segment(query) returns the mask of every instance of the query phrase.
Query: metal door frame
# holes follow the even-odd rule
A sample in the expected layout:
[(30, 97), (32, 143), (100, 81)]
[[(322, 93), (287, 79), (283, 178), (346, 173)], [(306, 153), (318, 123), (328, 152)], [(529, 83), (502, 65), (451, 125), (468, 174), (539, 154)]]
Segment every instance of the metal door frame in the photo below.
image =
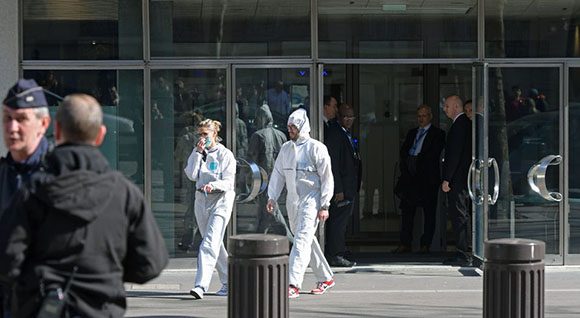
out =
[[(531, 61), (521, 62), (501, 62), (473, 63), (473, 69), (478, 66), (483, 66), (483, 79), (476, 78), (475, 71), (473, 71), (474, 80), (483, 80), (484, 105), (489, 104), (489, 70), (500, 68), (557, 68), (559, 72), (559, 99), (560, 103), (559, 110), (559, 153), (563, 158), (562, 164), (559, 167), (559, 188), (564, 196), (563, 200), (559, 203), (559, 254), (546, 254), (545, 261), (547, 265), (563, 265), (567, 263), (568, 245), (567, 237), (569, 235), (567, 227), (568, 213), (569, 209), (568, 198), (567, 180), (568, 174), (568, 107), (569, 105), (568, 96), (563, 93), (568, 91), (567, 73), (568, 75), (568, 67), (565, 63), (559, 62), (538, 62), (537, 64)], [(483, 156), (484, 160), (489, 160), (489, 116), (488, 107), (484, 107), (484, 127), (483, 131), (484, 145), (484, 152)], [(483, 207), (484, 227), (484, 241), (488, 239), (488, 221), (489, 206), (487, 200), (484, 200)], [(484, 193), (489, 195), (488, 174), (487, 169), (484, 169), (482, 174), (483, 180), (483, 187)], [(474, 139), (472, 158), (475, 159), (475, 152), (476, 142)], [(473, 95), (475, 96), (476, 81), (473, 84)], [(476, 240), (473, 240), (473, 246)], [(577, 259), (580, 260), (580, 255)]]
[(563, 190), (565, 210), (562, 227), (566, 230), (565, 231), (563, 239), (564, 243), (564, 265), (576, 265), (580, 264), (580, 253), (576, 254), (570, 254), (570, 242), (571, 230), (569, 226), (569, 215), (571, 211), (570, 207), (569, 186), (569, 165), (570, 161), (568, 159), (570, 155), (570, 138), (569, 134), (570, 128), (569, 126), (570, 94), (571, 89), (570, 84), (570, 69), (580, 69), (580, 62), (566, 62), (564, 65), (564, 72), (563, 76), (564, 80), (564, 98), (563, 103), (565, 111), (564, 118), (565, 144), (566, 154), (564, 163), (566, 179), (564, 181), (565, 188)]

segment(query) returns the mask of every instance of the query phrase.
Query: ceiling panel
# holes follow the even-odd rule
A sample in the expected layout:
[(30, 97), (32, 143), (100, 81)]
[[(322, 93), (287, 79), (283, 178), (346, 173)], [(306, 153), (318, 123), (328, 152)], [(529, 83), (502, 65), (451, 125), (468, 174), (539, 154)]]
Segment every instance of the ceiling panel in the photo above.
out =
[[(100, 0), (96, 1), (70, 0), (29, 0), (22, 3), (23, 18), (27, 20), (41, 19), (60, 20), (117, 20), (119, 8), (118, 0)], [(12, 0), (4, 0), (7, 1), (14, 1)]]

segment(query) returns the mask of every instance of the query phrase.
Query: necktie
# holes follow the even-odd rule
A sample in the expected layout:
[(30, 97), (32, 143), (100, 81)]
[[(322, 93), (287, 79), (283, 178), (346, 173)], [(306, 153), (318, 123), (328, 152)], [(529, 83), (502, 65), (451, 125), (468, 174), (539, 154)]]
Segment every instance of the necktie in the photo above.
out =
[(359, 159), (358, 148), (357, 150), (358, 146), (357, 145), (358, 141), (355, 137), (354, 140), (350, 132), (351, 131), (349, 131), (345, 129), (346, 130), (344, 130), (348, 138), (350, 143), (353, 150), (353, 156), (358, 159)]
[(419, 154), (418, 153), (417, 148), (419, 143), (424, 136), (426, 134), (427, 130), (423, 128), (420, 128), (418, 133), (416, 137), (413, 145), (409, 151), (409, 155), (415, 156)]

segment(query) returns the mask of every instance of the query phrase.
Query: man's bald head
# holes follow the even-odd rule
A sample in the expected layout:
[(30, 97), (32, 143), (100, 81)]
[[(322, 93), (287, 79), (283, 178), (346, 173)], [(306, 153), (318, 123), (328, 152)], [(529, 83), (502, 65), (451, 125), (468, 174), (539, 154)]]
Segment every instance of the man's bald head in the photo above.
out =
[(102, 143), (106, 130), (103, 124), (103, 115), (101, 107), (97, 100), (91, 96), (84, 94), (72, 94), (64, 98), (62, 105), (57, 109), (56, 118), (55, 133), (58, 144), (69, 143), (99, 145)]
[(463, 102), (461, 98), (457, 95), (449, 95), (445, 100), (444, 109), (443, 109), (448, 118), (452, 119), (453, 121), (462, 111), (463, 113)]

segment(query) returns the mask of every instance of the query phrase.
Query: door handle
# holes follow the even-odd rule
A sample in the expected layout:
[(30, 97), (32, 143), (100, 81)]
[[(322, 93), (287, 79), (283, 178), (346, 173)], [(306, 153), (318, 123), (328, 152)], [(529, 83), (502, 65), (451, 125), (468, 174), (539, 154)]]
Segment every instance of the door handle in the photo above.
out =
[(562, 201), (563, 197), (561, 193), (557, 192), (550, 192), (547, 188), (545, 179), (548, 166), (553, 165), (559, 165), (562, 161), (562, 156), (558, 155), (548, 155), (532, 166), (529, 170), (527, 176), (529, 185), (532, 190), (538, 194), (543, 198), (549, 201), (553, 201), (558, 202)]
[[(255, 199), (258, 195), (262, 193), (266, 190), (268, 183), (268, 174), (263, 168), (258, 166), (255, 162), (251, 161), (241, 158), (237, 158), (237, 162), (238, 166), (244, 165), (249, 167), (250, 171), (250, 176), (251, 180), (250, 184), (251, 188), (248, 193), (242, 193), (235, 197), (238, 203), (246, 203), (251, 201)], [(236, 177), (246, 177), (242, 174), (237, 172)], [(238, 169), (239, 172), (242, 169)]]
[(481, 175), (479, 172), (480, 168), (476, 167), (476, 163), (479, 163), (479, 167), (481, 167), (481, 163), (482, 161), (478, 159), (473, 159), (470, 165), (468, 175), (468, 183), (467, 181), (468, 189), (468, 193), (472, 201), (477, 205), (482, 205), (483, 203), (483, 197), (473, 192), (472, 185), (472, 177), (474, 173), (478, 182), (479, 189), (481, 189)]
[(490, 205), (495, 205), (498, 199), (499, 195), (500, 177), (499, 172), (499, 168), (497, 162), (495, 158), (489, 158), (488, 161), (488, 168), (493, 166), (494, 170), (494, 178), (495, 176), (493, 191), (493, 195), (491, 196), (490, 197), (488, 193), (488, 201)]

